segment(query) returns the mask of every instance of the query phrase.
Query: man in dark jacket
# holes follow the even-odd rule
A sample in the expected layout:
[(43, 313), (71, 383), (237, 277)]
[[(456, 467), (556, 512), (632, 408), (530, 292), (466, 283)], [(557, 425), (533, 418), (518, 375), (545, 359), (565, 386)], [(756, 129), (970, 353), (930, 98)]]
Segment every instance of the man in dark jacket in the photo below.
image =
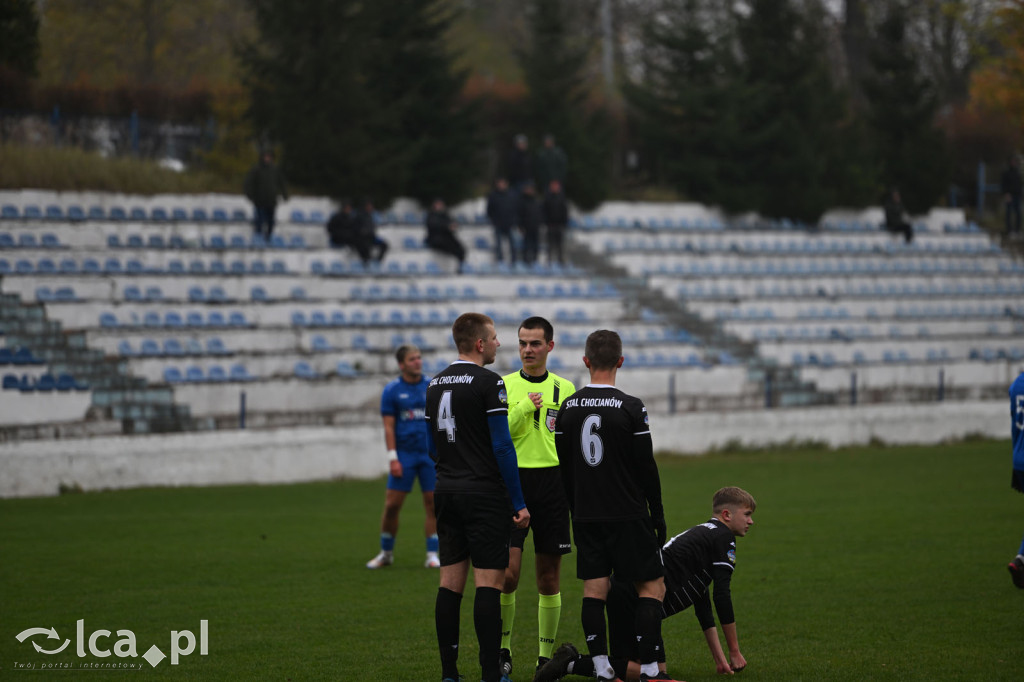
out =
[(537, 199), (533, 182), (529, 182), (524, 185), (519, 201), (519, 207), (518, 223), (523, 237), (522, 260), (527, 265), (531, 265), (536, 262), (539, 253), (540, 227), (542, 219), (540, 204)]
[(486, 213), (494, 228), (495, 244), (495, 262), (500, 263), (504, 260), (503, 243), (507, 243), (510, 255), (510, 263), (515, 264), (517, 257), (517, 250), (513, 236), (513, 229), (517, 221), (517, 198), (514, 192), (510, 190), (506, 179), (501, 177), (496, 180), (494, 188), (487, 197)]
[(439, 198), (434, 200), (431, 209), (427, 214), (425, 223), (427, 229), (426, 244), (430, 249), (456, 257), (458, 261), (458, 273), (462, 271), (467, 250), (455, 234), (455, 222), (451, 217), (443, 200)]
[(360, 203), (360, 208), (354, 213), (353, 232), (355, 241), (353, 245), (364, 265), (369, 265), (371, 261), (378, 263), (382, 261), (389, 247), (388, 243), (376, 235), (376, 221), (374, 217), (374, 207), (370, 198), (365, 198)]
[(542, 149), (537, 152), (535, 168), (536, 168), (535, 177), (539, 188), (546, 192), (552, 181), (558, 181), (564, 188), (568, 169), (568, 162), (566, 154), (562, 148), (556, 145), (554, 136), (548, 133), (544, 138)]
[(513, 192), (518, 194), (528, 182), (532, 182), (533, 175), (528, 147), (528, 138), (523, 134), (517, 134), (514, 139), (514, 144), (506, 163), (506, 177)]
[(275, 213), (278, 195), (287, 202), (288, 194), (284, 176), (273, 162), (273, 156), (271, 152), (267, 151), (261, 155), (260, 161), (250, 169), (244, 181), (244, 193), (254, 206), (254, 217), (253, 221), (254, 233), (269, 241), (275, 226)]
[(900, 194), (898, 190), (894, 188), (887, 193), (884, 198), (885, 229), (890, 232), (899, 233), (903, 235), (906, 244), (912, 243), (913, 238), (913, 232), (912, 227), (905, 217), (906, 212), (902, 202)]
[(354, 216), (352, 204), (348, 199), (343, 199), (339, 210), (331, 215), (326, 226), (330, 244), (334, 248), (354, 247), (356, 242), (354, 235)]
[(1019, 237), (1021, 230), (1021, 214), (1022, 180), (1019, 157), (1015, 154), (1010, 157), (1007, 167), (1002, 173), (1001, 185), (1005, 206), (1005, 221), (1007, 236)]
[(547, 231), (548, 265), (556, 263), (565, 265), (564, 248), (564, 240), (569, 218), (567, 202), (559, 180), (551, 180), (543, 200), (543, 216)]

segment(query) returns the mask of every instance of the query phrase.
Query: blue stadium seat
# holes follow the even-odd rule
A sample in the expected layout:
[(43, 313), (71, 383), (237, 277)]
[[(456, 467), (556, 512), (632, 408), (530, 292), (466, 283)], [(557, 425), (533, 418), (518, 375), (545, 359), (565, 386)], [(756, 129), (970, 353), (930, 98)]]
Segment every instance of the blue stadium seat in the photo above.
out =
[(318, 275), (326, 275), (326, 270), (325, 266), (323, 262), (318, 260), (311, 261), (311, 266), (310, 268), (311, 274)]
[(115, 234), (110, 234), (112, 235), (108, 235), (106, 241), (108, 248), (121, 248), (122, 246), (119, 235)]
[(291, 300), (299, 301), (308, 299), (308, 295), (305, 288), (301, 286), (296, 286), (291, 289), (290, 296)]
[(224, 382), (228, 380), (228, 376), (224, 368), (218, 365), (213, 365), (208, 368), (207, 375), (207, 380), (211, 382)]
[(250, 246), (247, 237), (240, 234), (233, 234), (228, 239), (227, 247), (234, 249), (246, 249)]
[(214, 208), (211, 213), (212, 220), (215, 222), (227, 222), (229, 218), (227, 213), (224, 209), (220, 208)]
[(199, 286), (193, 286), (188, 289), (188, 298), (190, 302), (201, 303), (207, 300), (206, 294), (203, 288)]
[(104, 261), (103, 271), (108, 274), (118, 274), (123, 272), (123, 267), (119, 259), (115, 258), (108, 258)]
[(264, 287), (260, 286), (253, 286), (250, 291), (250, 299), (255, 302), (268, 302), (270, 299)]
[(189, 263), (188, 270), (190, 274), (201, 274), (205, 272), (205, 263), (200, 260), (194, 260)]
[(257, 378), (250, 374), (245, 366), (241, 364), (236, 364), (231, 367), (229, 376), (232, 381), (251, 381)]
[(288, 248), (297, 249), (306, 249), (306, 243), (303, 236), (297, 234), (295, 235), (291, 235), (289, 239), (287, 244)]
[(39, 206), (35, 205), (28, 205), (22, 208), (22, 217), (26, 219), (40, 219), (43, 217), (43, 213)]
[(144, 294), (145, 301), (159, 301), (163, 300), (163, 293), (161, 287), (155, 285), (151, 285), (146, 287)]
[(36, 300), (42, 302), (51, 302), (55, 300), (55, 296), (50, 288), (45, 286), (36, 287), (35, 296)]
[(19, 219), (20, 213), (17, 207), (11, 204), (4, 204), (0, 210), (0, 218), (10, 220)]
[(46, 248), (60, 248), (61, 245), (57, 236), (51, 233), (45, 233), (41, 235), (40, 242), (41, 247)]
[(207, 294), (207, 300), (211, 302), (220, 303), (227, 302), (229, 299), (223, 287), (214, 285), (216, 286), (211, 286)]
[(332, 326), (343, 326), (347, 324), (347, 321), (344, 312), (339, 310), (336, 310), (331, 313), (330, 320)]
[(37, 261), (36, 268), (36, 272), (42, 274), (53, 274), (57, 272), (57, 267), (53, 260), (48, 258), (42, 258)]
[(53, 204), (46, 206), (46, 211), (45, 215), (48, 220), (64, 220), (64, 211), (60, 206)]
[(184, 326), (184, 321), (180, 313), (173, 311), (168, 311), (164, 317), (164, 326), (171, 328), (179, 328)]
[(224, 315), (224, 314), (218, 311), (210, 311), (207, 316), (207, 325), (211, 327), (227, 327), (227, 320)]
[(175, 221), (185, 221), (189, 218), (186, 210), (180, 207), (174, 207), (171, 212), (171, 219)]
[(54, 292), (55, 299), (59, 302), (71, 302), (79, 300), (73, 288), (68, 286), (58, 287)]
[(134, 221), (146, 221), (148, 218), (147, 214), (144, 208), (140, 207), (132, 207), (129, 212), (129, 218)]
[(111, 207), (108, 213), (108, 219), (112, 221), (122, 221), (126, 220), (128, 216), (126, 211), (123, 207), (115, 206)]
[(237, 208), (232, 210), (231, 215), (231, 220), (237, 222), (246, 222), (250, 219), (248, 215), (243, 209)]
[(184, 346), (186, 355), (202, 355), (204, 352), (201, 342), (195, 338), (189, 338), (185, 340)]
[(166, 248), (166, 243), (162, 235), (150, 235), (147, 239), (146, 243), (148, 248), (153, 249), (162, 249)]
[(206, 353), (213, 355), (227, 355), (231, 353), (226, 347), (223, 341), (218, 337), (211, 337), (207, 339), (206, 346)]
[(324, 352), (333, 350), (333, 348), (327, 339), (320, 335), (314, 335), (311, 340), (311, 350), (319, 352)]
[(153, 311), (148, 311), (143, 316), (143, 325), (147, 327), (158, 327), (162, 326), (162, 320), (159, 312)]
[(145, 268), (141, 261), (134, 259), (130, 259), (125, 264), (125, 272), (129, 274), (134, 274), (136, 275), (145, 273)]
[(270, 268), (270, 274), (288, 274), (287, 264), (283, 260), (277, 259), (272, 262)]
[(11, 234), (4, 232), (6, 233), (0, 233), (0, 248), (5, 249), (15, 248), (17, 244), (16, 240), (14, 238)]
[(163, 373), (164, 381), (170, 384), (180, 383), (184, 381), (181, 371), (176, 367), (166, 367)]
[(56, 381), (54, 375), (46, 373), (46, 374), (40, 375), (36, 381), (35, 390), (42, 392), (48, 392), (53, 391), (56, 387)]
[(235, 260), (231, 262), (229, 266), (229, 272), (234, 275), (241, 275), (246, 274), (247, 269), (244, 261)]
[(205, 374), (201, 367), (193, 365), (186, 368), (185, 376), (185, 380), (189, 382), (194, 382), (198, 383), (203, 382), (206, 380)]
[(117, 350), (118, 348), (118, 354), (122, 356), (132, 356), (136, 354), (133, 348), (130, 341), (126, 339), (123, 339), (118, 342)]
[(313, 380), (319, 378), (318, 374), (313, 367), (303, 360), (295, 363), (293, 371), (295, 377), (302, 379)]
[(23, 233), (18, 235), (18, 246), (22, 248), (36, 248), (39, 246), (36, 238), (33, 233)]
[(293, 209), (290, 214), (290, 221), (294, 223), (303, 223), (307, 222), (304, 212), (298, 209)]
[(195, 311), (190, 311), (186, 313), (185, 322), (188, 327), (206, 327), (206, 321), (201, 312)]
[(181, 275), (186, 274), (186, 270), (182, 261), (178, 259), (172, 259), (168, 261), (166, 270), (168, 274)]
[(161, 207), (153, 207), (150, 212), (150, 219), (154, 221), (167, 221), (169, 217), (168, 213), (166, 209)]
[(89, 208), (88, 211), (87, 216), (89, 220), (96, 220), (101, 221), (106, 219), (106, 212), (101, 206), (95, 205)]
[(220, 275), (227, 274), (227, 268), (223, 261), (217, 260), (209, 262), (208, 269), (209, 274), (215, 274)]
[(185, 354), (184, 348), (179, 340), (175, 338), (169, 338), (164, 340), (163, 349), (164, 354), (168, 356), (181, 356)]
[(200, 222), (209, 222), (209, 217), (206, 210), (202, 208), (193, 208), (191, 215), (193, 221)]
[(255, 260), (249, 264), (249, 272), (253, 274), (267, 274), (267, 267), (265, 263), (261, 260)]
[(354, 378), (359, 376), (359, 372), (352, 365), (348, 360), (339, 360), (336, 366), (336, 372), (338, 376), (345, 378)]
[(99, 320), (100, 326), (109, 328), (118, 327), (119, 325), (117, 318), (113, 313), (108, 312), (100, 313)]
[(291, 314), (291, 322), (292, 326), (303, 327), (307, 326), (307, 320), (305, 312), (301, 311), (293, 311)]
[(157, 357), (162, 356), (163, 352), (158, 342), (153, 339), (145, 339), (141, 342), (140, 349), (140, 355)]
[(239, 311), (231, 311), (228, 317), (228, 324), (233, 327), (246, 327), (249, 325), (248, 321), (243, 313)]

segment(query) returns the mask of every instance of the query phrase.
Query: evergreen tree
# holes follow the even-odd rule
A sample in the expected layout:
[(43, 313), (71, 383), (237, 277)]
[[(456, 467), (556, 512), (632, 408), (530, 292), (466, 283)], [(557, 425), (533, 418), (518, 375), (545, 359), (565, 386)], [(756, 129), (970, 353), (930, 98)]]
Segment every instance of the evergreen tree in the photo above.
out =
[(874, 147), (881, 164), (880, 179), (885, 187), (899, 187), (904, 204), (911, 211), (924, 211), (942, 196), (949, 179), (949, 163), (945, 137), (935, 124), (939, 103), (934, 86), (924, 77), (907, 38), (907, 9), (898, 2), (893, 2), (877, 27), (869, 55), (872, 72), (866, 79), (864, 87), (868, 100), (868, 124), (874, 139)]
[(730, 99), (732, 92), (724, 75), (736, 71), (731, 61), (728, 34), (713, 35), (701, 0), (678, 0), (665, 4), (657, 20), (648, 24), (644, 30), (646, 48), (641, 81), (625, 83), (624, 92), (636, 117), (649, 166), (653, 169), (656, 181), (668, 183), (690, 199), (713, 204), (719, 203), (724, 196), (723, 180), (727, 177), (736, 106)]
[(354, 0), (311, 0), (298, 4), (283, 0), (252, 0), (259, 37), (243, 47), (240, 54), (252, 100), (252, 117), (258, 129), (285, 149), (284, 170), (293, 184), (333, 196), (368, 197), (381, 207), (397, 196), (410, 195), (424, 201), (439, 195), (451, 201), (463, 197), (476, 173), (476, 121), (473, 109), (459, 103), (464, 75), (453, 73), (445, 32), (450, 22), (443, 0), (397, 0), (385, 3), (365, 3)]
[(35, 0), (8, 0), (0, 4), (0, 68), (8, 68), (30, 77), (37, 76), (37, 66), (40, 54), (39, 31), (39, 20)]
[(581, 208), (593, 208), (608, 196), (612, 149), (611, 139), (612, 127), (607, 112), (587, 104), (589, 91), (586, 73), (589, 46), (587, 42), (569, 32), (566, 9), (561, 0), (533, 0), (529, 7), (530, 44), (517, 54), (528, 92), (523, 106), (526, 129), (532, 133), (530, 137), (538, 142), (544, 134), (552, 134), (568, 156), (567, 195)]
[(722, 204), (735, 210), (756, 210), (768, 216), (814, 221), (841, 197), (851, 162), (840, 153), (849, 147), (842, 143), (850, 121), (844, 96), (834, 86), (829, 68), (823, 28), (823, 9), (810, 2), (799, 7), (791, 0), (753, 0), (748, 14), (737, 17), (737, 36), (742, 62), (737, 81), (737, 145), (733, 178)]

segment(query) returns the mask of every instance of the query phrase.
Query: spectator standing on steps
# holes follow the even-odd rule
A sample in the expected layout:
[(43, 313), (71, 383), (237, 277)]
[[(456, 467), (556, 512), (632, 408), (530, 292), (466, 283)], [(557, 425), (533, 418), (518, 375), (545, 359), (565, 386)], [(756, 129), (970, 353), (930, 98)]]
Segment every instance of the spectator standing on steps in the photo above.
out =
[(519, 198), (518, 215), (518, 222), (522, 235), (522, 261), (528, 266), (533, 265), (537, 260), (539, 254), (540, 234), (540, 228), (542, 220), (541, 206), (537, 198), (535, 188), (532, 182), (526, 182)]
[(495, 263), (501, 263), (504, 259), (503, 244), (508, 246), (509, 253), (509, 262), (514, 265), (517, 260), (517, 251), (516, 240), (513, 233), (517, 220), (517, 195), (508, 187), (508, 181), (503, 177), (499, 177), (496, 181), (494, 187), (488, 196), (486, 208), (486, 213), (494, 228), (495, 248)]
[(546, 228), (548, 265), (565, 264), (564, 243), (569, 218), (567, 201), (563, 192), (561, 183), (557, 180), (552, 180), (549, 184), (543, 200), (543, 217)]
[(533, 182), (533, 172), (531, 166), (531, 161), (528, 149), (528, 140), (525, 134), (517, 134), (514, 139), (512, 148), (506, 162), (506, 177), (513, 192), (518, 194), (528, 182)]
[(558, 181), (561, 187), (565, 186), (568, 168), (568, 160), (566, 154), (562, 148), (556, 145), (554, 135), (548, 134), (544, 136), (543, 145), (536, 155), (535, 174), (537, 186), (546, 192), (552, 181)]
[(275, 214), (278, 196), (287, 201), (288, 193), (284, 176), (273, 161), (273, 154), (269, 151), (264, 151), (259, 160), (247, 173), (243, 185), (244, 193), (254, 206), (253, 230), (255, 234), (267, 241), (271, 238), (275, 225)]

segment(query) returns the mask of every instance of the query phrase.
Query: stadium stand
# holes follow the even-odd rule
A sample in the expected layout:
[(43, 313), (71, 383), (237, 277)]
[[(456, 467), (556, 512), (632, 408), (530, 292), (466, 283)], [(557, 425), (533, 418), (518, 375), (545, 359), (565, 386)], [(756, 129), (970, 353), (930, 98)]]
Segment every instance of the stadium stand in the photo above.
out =
[[(406, 201), (381, 214), (381, 235), (392, 245), (385, 265), (365, 268), (352, 253), (328, 247), (322, 219), (333, 209), (324, 199), (294, 200), (271, 243), (250, 239), (241, 197), (130, 197), (2, 192), (0, 283), (6, 339), (45, 350), (55, 388), (64, 373), (90, 384), (90, 420), (130, 433), (237, 425), (240, 396), (245, 392), (250, 424), (331, 423), (345, 414), (373, 413), (382, 383), (393, 373), (393, 347), (408, 340), (422, 347), (427, 372), (436, 372), (454, 357), (449, 325), (460, 312), (476, 308), (494, 317), (506, 346), (494, 369), (505, 372), (519, 366), (513, 346), (517, 322), (533, 313), (555, 322), (557, 347), (549, 362), (575, 381), (585, 378), (579, 357), (587, 334), (598, 326), (620, 330), (628, 354), (620, 385), (644, 398), (653, 411), (842, 403), (856, 380), (863, 400), (922, 399), (944, 389), (948, 397), (989, 395), (1003, 389), (1008, 366), (1024, 357), (1024, 267), (957, 212), (936, 213), (920, 220), (912, 246), (899, 244), (877, 229), (878, 215), (829, 216), (812, 229), (784, 221), (731, 222), (697, 205), (606, 204), (596, 214), (574, 217), (570, 240), (574, 267), (515, 268), (491, 264), (489, 228), (482, 224), (480, 201), (457, 207), (470, 249), (465, 276), (455, 275), (451, 264), (422, 248), (422, 214)], [(58, 208), (49, 219), (39, 205)]]

